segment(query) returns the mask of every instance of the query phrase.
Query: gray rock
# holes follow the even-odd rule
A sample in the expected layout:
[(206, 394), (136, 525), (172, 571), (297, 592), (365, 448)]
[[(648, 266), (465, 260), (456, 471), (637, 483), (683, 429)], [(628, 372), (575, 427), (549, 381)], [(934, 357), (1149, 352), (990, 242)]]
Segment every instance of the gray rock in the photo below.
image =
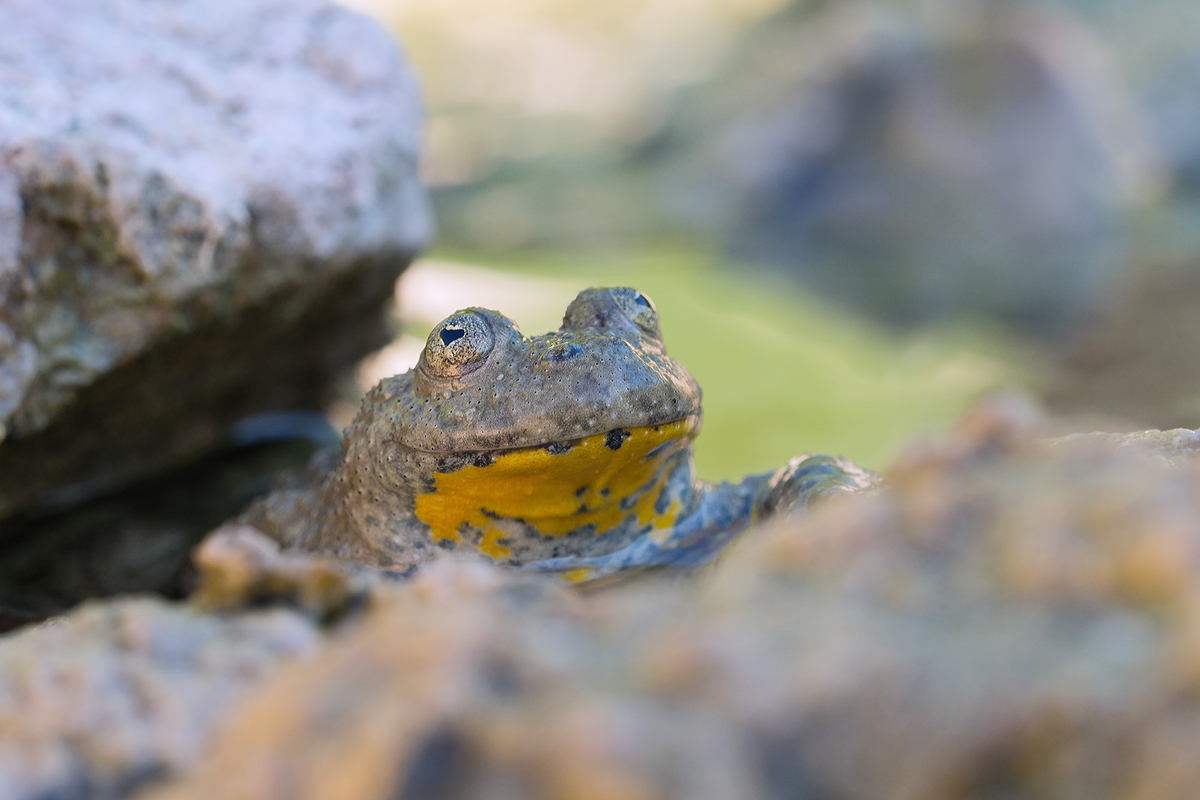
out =
[(1200, 271), (1195, 263), (1163, 260), (1142, 264), (1131, 270), (1100, 314), (1053, 354), (1053, 361), (1045, 371), (1040, 391), (1049, 409), (1056, 415), (1072, 418), (1078, 430), (1082, 426), (1115, 430), (1131, 430), (1144, 427), (1169, 428), (1200, 428), (1200, 372), (1194, 355), (1200, 343)]
[(1011, 4), (981, 3), (977, 15), (962, 10), (958, 24), (941, 24), (836, 3), (822, 17), (798, 6), (751, 35), (711, 98), (709, 113), (719, 133), (703, 146), (716, 182), (711, 193), (692, 191), (689, 196), (724, 199), (706, 212), (725, 219), (727, 240), (743, 256), (779, 264), (825, 294), (895, 322), (910, 323), (973, 312), (994, 316), (1029, 329), (1053, 330), (1092, 306), (1122, 254), (1115, 223), (1156, 183), (1156, 164), (1145, 121), (1106, 64), (1106, 51), (1081, 23), (1063, 14)]
[(1160, 141), (1177, 188), (1193, 197), (1200, 188), (1200, 104), (1197, 100), (1197, 87), (1200, 83), (1200, 56), (1193, 54), (1191, 58), (1183, 57), (1176, 63), (1168, 65), (1156, 79), (1148, 94), (1147, 102), (1155, 123), (1155, 131)]
[(0, 796), (12, 800), (39, 798), (89, 798), (103, 800), (128, 796), (138, 786), (181, 770), (199, 760), (216, 724), (248, 690), (272, 674), (280, 663), (315, 652), (322, 638), (313, 623), (298, 613), (279, 609), (225, 617), (197, 613), (183, 606), (147, 599), (131, 599), (114, 603), (87, 605), (68, 617), (0, 640)]
[(945, 441), (925, 441), (904, 452), (879, 491), (830, 502), (804, 516), (747, 535), (713, 571), (684, 582), (654, 578), (577, 595), (480, 565), (435, 562), (379, 600), (319, 654), (264, 683), (228, 720), (195, 770), (148, 792), (141, 800), (352, 798), (359, 800), (579, 797), (709, 800), (1120, 799), (1190, 800), (1200, 795), (1200, 768), (1194, 754), (1200, 723), (1200, 643), (1196, 621), (1200, 566), (1200, 473), (1157, 456), (1183, 453), (1196, 436), (1183, 432), (1044, 443), (1027, 403), (1000, 395), (972, 407)]
[[(88, 605), (55, 627), (0, 639), (0, 796), (18, 800), (136, 796), (142, 800), (245, 800), (582, 797), (711, 800), (991, 798), (1192, 800), (1200, 789), (1195, 743), (1199, 725), (1200, 471), (1195, 470), (1197, 432), (1180, 431), (1042, 439), (1044, 419), (1026, 399), (1001, 393), (975, 403), (948, 435), (906, 448), (877, 492), (835, 500), (747, 534), (714, 569), (679, 580), (658, 572), (582, 592), (549, 580), (480, 563), (438, 559), (404, 582), (380, 581), (325, 559), (281, 551), (250, 529), (226, 529), (196, 553), (203, 584), (191, 607), (224, 610), (207, 616), (146, 601)], [(266, 601), (299, 606), (334, 626), (323, 638), (291, 611), (237, 613), (237, 608)]]
[(318, 406), (359, 357), (388, 336), (382, 313), (395, 277), (431, 234), (431, 219), (416, 175), (420, 112), (417, 86), (389, 37), (369, 20), (323, 0), (195, 0), (167, 3), (145, 0), (17, 0), (0, 5), (0, 427), (0, 515), (33, 499), (67, 499), (204, 450), (221, 437), (230, 421), (258, 410)]

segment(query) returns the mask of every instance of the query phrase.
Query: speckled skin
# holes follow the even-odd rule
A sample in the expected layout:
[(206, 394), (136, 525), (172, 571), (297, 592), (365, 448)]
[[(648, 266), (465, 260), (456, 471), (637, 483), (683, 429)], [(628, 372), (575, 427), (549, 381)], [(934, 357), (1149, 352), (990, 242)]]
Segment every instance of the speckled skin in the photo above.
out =
[(801, 506), (817, 495), (866, 488), (878, 479), (847, 461), (821, 456), (796, 458), (777, 473), (751, 476), (739, 484), (710, 485), (695, 478), (690, 441), (699, 430), (701, 390), (688, 371), (666, 355), (654, 305), (644, 294), (629, 288), (591, 288), (580, 293), (567, 309), (559, 331), (525, 338), (510, 319), (492, 310), (473, 308), (458, 312), (433, 329), (416, 369), (380, 382), (365, 398), (356, 420), (346, 429), (341, 463), (317, 469), (308, 484), (279, 490), (249, 510), (242, 518), (286, 546), (331, 553), (343, 559), (402, 573), (431, 560), (439, 549), (478, 548), (485, 533), (466, 523), (459, 528), (457, 541), (432, 536), (430, 527), (416, 516), (416, 497), (437, 490), (436, 477), (469, 467), (489, 467), (499, 456), (526, 448), (545, 448), (552, 454), (567, 452), (585, 438), (617, 431), (616, 450), (624, 431), (684, 422), (687, 429), (658, 472), (659, 481), (638, 491), (658, 491), (654, 510), (678, 509), (672, 528), (655, 530), (632, 513), (611, 529), (598, 533), (593, 524), (551, 537), (522, 519), (503, 519), (507, 556), (495, 559), (525, 569), (579, 572), (578, 579), (590, 579), (631, 568), (670, 564), (695, 565), (709, 561), (754, 518)]

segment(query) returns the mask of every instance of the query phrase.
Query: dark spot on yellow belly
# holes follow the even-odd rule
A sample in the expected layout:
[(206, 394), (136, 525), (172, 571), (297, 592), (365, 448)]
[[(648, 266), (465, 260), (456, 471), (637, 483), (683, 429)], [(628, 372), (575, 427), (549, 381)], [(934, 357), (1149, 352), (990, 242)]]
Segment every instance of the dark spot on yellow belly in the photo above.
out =
[(605, 434), (605, 446), (614, 451), (619, 450), (624, 443), (631, 435), (628, 430), (620, 429), (615, 429)]

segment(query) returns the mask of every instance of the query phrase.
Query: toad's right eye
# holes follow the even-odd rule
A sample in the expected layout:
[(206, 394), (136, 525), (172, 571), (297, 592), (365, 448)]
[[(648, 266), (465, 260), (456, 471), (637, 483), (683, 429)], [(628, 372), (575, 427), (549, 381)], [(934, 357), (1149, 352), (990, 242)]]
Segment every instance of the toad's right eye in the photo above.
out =
[(456, 313), (442, 322), (431, 332), (421, 357), (420, 366), (437, 377), (452, 378), (466, 374), (481, 366), (495, 345), (495, 340), (487, 320), (478, 313), (469, 310)]

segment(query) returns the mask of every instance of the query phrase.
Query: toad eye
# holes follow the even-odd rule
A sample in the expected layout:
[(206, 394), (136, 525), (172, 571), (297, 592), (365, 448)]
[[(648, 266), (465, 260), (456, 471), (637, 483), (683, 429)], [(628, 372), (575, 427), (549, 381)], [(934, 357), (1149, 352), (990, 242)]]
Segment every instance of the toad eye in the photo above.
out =
[(620, 287), (609, 290), (611, 295), (625, 315), (641, 329), (650, 334), (659, 335), (659, 322), (656, 308), (652, 300), (645, 294), (635, 289), (626, 287)]
[(420, 364), (425, 370), (439, 377), (452, 378), (467, 374), (480, 366), (495, 346), (494, 336), (486, 319), (472, 311), (462, 311), (451, 316), (434, 328), (427, 341)]

